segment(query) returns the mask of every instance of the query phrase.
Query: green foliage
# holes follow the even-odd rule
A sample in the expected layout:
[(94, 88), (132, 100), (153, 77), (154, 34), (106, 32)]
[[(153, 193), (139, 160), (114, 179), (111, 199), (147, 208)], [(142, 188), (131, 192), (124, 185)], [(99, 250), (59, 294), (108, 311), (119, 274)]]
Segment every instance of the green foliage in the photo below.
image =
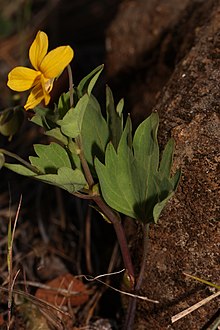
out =
[(109, 139), (109, 130), (106, 121), (102, 115), (100, 106), (98, 102), (94, 96), (90, 94), (90, 101), (84, 115), (82, 126), (81, 136), (82, 146), (83, 152), (84, 150), (85, 157), (89, 165), (93, 167), (94, 163), (94, 158), (98, 156), (98, 159), (104, 160), (104, 155), (106, 146)]
[(37, 174), (29, 169), (23, 165), (19, 164), (13, 164), (5, 163), (5, 167), (21, 175), (27, 176), (32, 178), (52, 185), (57, 186), (69, 192), (70, 193), (74, 193), (84, 188), (87, 184), (83, 174), (79, 169), (74, 169), (66, 167), (61, 167), (58, 169), (56, 174)]
[(35, 167), (41, 172), (45, 174), (48, 173), (56, 173), (59, 168), (64, 167), (71, 168), (71, 163), (68, 155), (65, 149), (58, 144), (56, 143), (52, 143), (49, 145), (41, 145), (39, 144), (34, 146), (34, 149), (38, 157), (29, 156), (31, 157), (29, 157), (31, 164)]
[(78, 169), (73, 170), (73, 169), (66, 167), (62, 167), (58, 169), (57, 174), (53, 174), (39, 175), (35, 178), (43, 182), (57, 186), (69, 192), (69, 193), (73, 193), (78, 191), (82, 189), (86, 186), (86, 181), (82, 172)]
[[(110, 87), (106, 86), (106, 120), (103, 116), (99, 103), (92, 93), (93, 88), (104, 66), (99, 66), (84, 78), (73, 90), (61, 96), (57, 105), (54, 110), (37, 107), (32, 121), (44, 128), (45, 134), (60, 142), (47, 145), (34, 145), (36, 156), (29, 157), (30, 164), (12, 164), (4, 163), (4, 155), (1, 156), (0, 164), (16, 172), (59, 187), (72, 193), (82, 190), (88, 189), (88, 184), (84, 176), (86, 176), (85, 169), (82, 165), (80, 156), (85, 158), (96, 184), (99, 184), (103, 198), (108, 205), (115, 210), (145, 223), (157, 222), (161, 212), (167, 202), (176, 190), (180, 177), (180, 171), (171, 177), (171, 171), (173, 159), (174, 142), (172, 138), (166, 145), (160, 161), (159, 147), (157, 137), (159, 122), (158, 114), (154, 113), (141, 123), (132, 137), (132, 126), (130, 117), (127, 118), (126, 124), (123, 129), (123, 111), (124, 103), (122, 99), (116, 106)], [(73, 93), (74, 106), (70, 108), (70, 93)]]
[(9, 137), (9, 140), (11, 140), (12, 136), (17, 133), (23, 122), (24, 117), (24, 113), (21, 107), (16, 107), (14, 108), (9, 108), (4, 110), (0, 112), (0, 134), (4, 135)]
[(18, 164), (5, 163), (4, 166), (9, 169), (18, 174), (29, 177), (33, 177), (37, 176), (37, 173), (26, 167), (24, 165)]
[(33, 110), (35, 110), (35, 114), (32, 118), (31, 121), (38, 125), (39, 126), (43, 127), (46, 130), (48, 130), (55, 127), (55, 123), (57, 118), (57, 113), (52, 110), (47, 108), (43, 108), (38, 106)]
[(32, 167), (38, 171), (33, 171), (25, 166), (20, 164), (10, 164), (6, 163), (4, 166), (10, 169), (19, 174), (31, 177), (40, 181), (57, 186), (71, 193), (73, 193), (84, 188), (87, 184), (83, 174), (80, 169), (73, 169), (72, 166), (71, 161), (66, 150), (58, 144), (54, 143), (49, 144), (51, 145), (41, 145), (39, 144), (34, 146), (35, 151), (38, 157), (29, 157)]
[(101, 65), (96, 68), (90, 73), (85, 77), (82, 79), (77, 88), (77, 93), (80, 99), (85, 93), (89, 93), (87, 94), (90, 95), (104, 67), (104, 65)]
[(111, 141), (107, 146), (105, 154), (105, 166), (97, 159), (95, 159), (95, 165), (99, 180), (102, 193), (105, 200), (112, 208), (122, 213), (130, 216), (136, 218), (135, 210), (134, 212), (132, 205), (137, 203), (139, 199), (138, 193), (139, 185), (136, 179), (136, 166), (133, 160), (133, 156), (132, 151), (127, 142), (130, 131), (131, 126), (130, 119), (128, 119), (123, 133), (118, 147), (117, 153)]
[(3, 153), (0, 152), (0, 169), (4, 166), (5, 162), (5, 158)]
[(123, 118), (122, 114), (124, 103), (122, 99), (118, 104), (116, 108), (115, 107), (113, 95), (111, 90), (107, 85), (106, 90), (106, 103), (107, 121), (109, 129), (110, 135), (110, 139), (114, 147), (117, 148), (122, 134), (123, 128)]
[(58, 121), (58, 125), (59, 125), (63, 134), (71, 138), (75, 138), (81, 133), (83, 118), (84, 118), (84, 114), (86, 110), (89, 106), (90, 100), (90, 96), (89, 98), (88, 94), (84, 94), (80, 99), (76, 105), (75, 108), (70, 108), (68, 112), (66, 114), (63, 119)]
[(105, 155), (105, 164), (103, 164), (96, 158), (95, 165), (99, 180), (102, 193), (105, 200), (112, 208), (129, 216), (144, 222), (157, 222), (161, 212), (166, 203), (172, 196), (177, 186), (180, 176), (180, 171), (177, 171), (176, 175), (171, 178), (170, 174), (174, 144), (172, 140), (169, 141), (163, 153), (160, 168), (159, 165), (159, 148), (157, 138), (157, 133), (159, 122), (158, 114), (154, 113), (146, 119), (137, 129), (134, 136), (132, 146), (130, 145), (129, 138), (131, 130), (128, 120), (116, 151), (111, 143), (108, 144)]

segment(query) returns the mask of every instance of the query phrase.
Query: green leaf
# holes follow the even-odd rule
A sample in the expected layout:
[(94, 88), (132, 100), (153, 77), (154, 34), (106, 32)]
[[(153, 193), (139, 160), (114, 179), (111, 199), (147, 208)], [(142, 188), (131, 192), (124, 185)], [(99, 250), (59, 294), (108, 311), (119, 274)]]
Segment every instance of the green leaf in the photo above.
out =
[(66, 93), (61, 94), (61, 95), (58, 102), (58, 107), (59, 119), (62, 119), (66, 114), (69, 111), (70, 107), (70, 93), (68, 92)]
[(4, 166), (5, 162), (5, 158), (3, 153), (0, 153), (0, 169)]
[(124, 106), (124, 99), (121, 99), (118, 103), (116, 107), (116, 111), (120, 118), (121, 116), (122, 120), (123, 120), (122, 114)]
[(181, 178), (181, 169), (178, 169), (174, 175), (170, 178), (170, 181), (172, 185), (174, 191), (176, 191), (177, 188), (180, 180)]
[(73, 170), (73, 169), (66, 167), (61, 167), (60, 169), (59, 167), (57, 174), (51, 174), (39, 175), (35, 177), (36, 179), (46, 183), (54, 185), (59, 187), (69, 192), (69, 193), (73, 193), (82, 189), (87, 183), (82, 172), (78, 169)]
[(76, 144), (73, 140), (69, 140), (67, 147), (68, 152), (70, 159), (72, 163), (72, 168), (77, 168), (81, 169), (81, 164), (80, 159), (78, 155), (80, 151)]
[(55, 128), (50, 130), (49, 130), (45, 132), (46, 135), (52, 137), (57, 140), (61, 142), (62, 144), (67, 145), (68, 143), (68, 138), (66, 136), (62, 134), (61, 129), (58, 127)]
[(113, 95), (111, 90), (107, 85), (106, 88), (106, 103), (107, 121), (110, 133), (110, 139), (116, 150), (123, 131), (123, 119), (122, 114), (123, 106), (123, 102), (121, 102), (118, 106), (116, 110), (115, 107)]
[(68, 155), (65, 149), (58, 144), (54, 143), (49, 144), (51, 145), (42, 145), (38, 144), (34, 146), (34, 149), (38, 157), (29, 156), (31, 157), (29, 157), (31, 164), (44, 173), (56, 173), (57, 170), (61, 167), (67, 167), (71, 168), (71, 163)]
[(103, 197), (108, 205), (114, 209), (136, 219), (145, 223), (150, 222), (157, 222), (161, 212), (167, 202), (173, 195), (177, 187), (180, 177), (180, 170), (171, 178), (170, 174), (172, 163), (172, 158), (174, 145), (171, 139), (163, 152), (160, 168), (159, 165), (159, 148), (157, 138), (157, 133), (159, 121), (158, 115), (154, 113), (145, 120), (137, 129), (134, 136), (133, 145), (131, 142), (131, 128), (130, 119), (128, 118), (126, 125), (121, 137), (117, 150), (117, 152), (110, 142), (106, 148), (105, 157), (105, 165), (98, 159), (95, 160), (95, 166), (98, 176)]
[[(142, 199), (141, 203), (143, 209), (144, 205), (143, 202), (149, 202), (148, 210), (151, 209), (150, 204), (157, 202), (157, 194), (158, 188), (155, 181), (155, 176), (157, 176), (158, 167), (159, 161), (159, 148), (157, 138), (157, 132), (159, 123), (159, 119), (158, 114), (153, 113), (140, 124), (135, 133), (133, 141), (134, 154), (137, 165), (137, 170), (142, 181), (141, 185), (142, 189), (141, 196), (142, 194)], [(145, 207), (145, 212), (148, 213), (146, 209)], [(141, 212), (143, 213), (144, 209)]]
[(169, 177), (172, 165), (173, 160), (173, 156), (174, 148), (175, 143), (173, 138), (171, 138), (166, 145), (163, 152), (162, 157), (160, 164), (159, 171), (161, 177)]
[(58, 121), (59, 126), (60, 125), (62, 133), (71, 138), (76, 138), (81, 132), (82, 125), (84, 114), (87, 108), (90, 101), (90, 97), (86, 93), (78, 102), (75, 107), (76, 108), (71, 108), (66, 114), (63, 119)]
[(157, 172), (158, 168), (159, 160), (159, 148), (157, 138), (157, 133), (159, 122), (159, 118), (157, 113), (153, 113), (140, 124), (135, 133), (133, 141), (134, 153), (135, 158), (139, 166), (139, 170), (141, 171), (141, 177), (143, 174), (143, 180), (147, 180), (144, 182), (147, 182), (150, 175), (153, 173)]
[(104, 153), (107, 143), (109, 140), (109, 132), (107, 124), (105, 120), (102, 115), (99, 103), (98, 102), (95, 97), (91, 94), (89, 99), (89, 103), (86, 109), (84, 116), (82, 126), (81, 137), (84, 153), (87, 161), (92, 167), (95, 156), (102, 160), (104, 160)]
[(172, 193), (169, 193), (167, 197), (160, 202), (155, 205), (153, 209), (153, 219), (156, 224), (162, 211), (165, 206), (170, 198), (173, 196), (174, 192), (170, 192)]
[(5, 163), (4, 166), (5, 167), (12, 171), (16, 173), (24, 176), (33, 177), (37, 176), (37, 174), (26, 167), (24, 165), (18, 164)]
[(104, 65), (101, 65), (96, 68), (90, 73), (85, 77), (82, 79), (77, 88), (78, 93), (79, 97), (82, 97), (85, 93), (89, 93), (87, 94), (90, 95), (95, 84), (104, 67)]
[(61, 188), (69, 192), (69, 193), (73, 193), (82, 189), (87, 183), (81, 170), (77, 169), (72, 170), (74, 169), (67, 167), (63, 167), (59, 168), (56, 174), (46, 174), (38, 175), (34, 172), (22, 165), (18, 164), (13, 164), (5, 163), (5, 165), (4, 166), (12, 171), (21, 175), (27, 176), (45, 183), (60, 187)]
[(101, 163), (98, 159), (95, 159), (95, 166), (98, 176), (103, 197), (107, 203), (109, 205), (114, 209), (131, 217), (137, 218), (137, 215), (135, 211), (133, 206), (137, 204), (138, 200), (138, 186), (134, 179), (136, 179), (136, 170), (134, 162), (134, 159), (131, 148), (128, 145), (128, 136), (130, 133), (130, 124), (129, 120), (128, 120), (120, 141), (120, 143), (117, 152), (115, 150), (112, 144), (113, 143), (109, 143), (106, 149), (105, 158), (105, 165)]
[(49, 130), (55, 127), (55, 123), (57, 119), (57, 115), (54, 111), (53, 109), (38, 107), (40, 106), (34, 108), (34, 110), (35, 114), (30, 120), (39, 126), (44, 128), (45, 130)]
[(12, 136), (17, 133), (17, 132), (20, 128), (22, 125), (24, 118), (24, 111), (19, 107), (15, 107), (13, 108), (9, 108), (2, 111), (0, 111), (0, 134), (4, 135), (9, 137), (9, 140), (11, 140)]

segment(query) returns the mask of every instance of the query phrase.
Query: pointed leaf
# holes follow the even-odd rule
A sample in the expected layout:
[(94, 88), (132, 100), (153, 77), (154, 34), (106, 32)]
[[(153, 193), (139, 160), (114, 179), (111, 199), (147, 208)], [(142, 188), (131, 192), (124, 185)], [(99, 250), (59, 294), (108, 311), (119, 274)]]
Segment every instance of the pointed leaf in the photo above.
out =
[(174, 176), (170, 178), (170, 181), (172, 185), (174, 191), (176, 191), (177, 188), (180, 180), (181, 178), (181, 169), (178, 169), (174, 175), (172, 175)]
[(104, 159), (104, 153), (107, 143), (109, 140), (109, 132), (107, 124), (105, 120), (102, 115), (99, 103), (93, 95), (90, 95), (89, 103), (84, 116), (82, 125), (81, 136), (84, 153), (87, 161), (92, 167), (95, 156), (102, 160)]
[(135, 181), (136, 177), (136, 170), (134, 162), (134, 158), (131, 149), (128, 144), (128, 137), (130, 133), (130, 121), (128, 120), (125, 128), (122, 135), (117, 152), (117, 154), (112, 144), (113, 143), (109, 143), (106, 149), (105, 158), (105, 165), (101, 163), (98, 159), (95, 159), (95, 166), (98, 176), (102, 193), (103, 196), (108, 205), (119, 212), (123, 213), (131, 217), (136, 218), (138, 217), (134, 209), (134, 205), (138, 204), (139, 192), (139, 184)]
[(104, 67), (104, 65), (101, 65), (96, 68), (90, 73), (85, 77), (82, 79), (77, 88), (78, 93), (79, 97), (81, 97), (86, 93), (88, 93), (90, 95), (95, 84)]
[(160, 202), (155, 205), (153, 209), (153, 218), (155, 223), (157, 223), (157, 222), (162, 211), (165, 206), (170, 198), (173, 196), (174, 192), (171, 192), (167, 197)]
[(114, 153), (115, 151), (113, 146), (110, 142), (106, 151), (108, 154), (108, 160), (106, 160), (106, 164), (104, 166), (96, 157), (95, 162), (95, 167), (99, 178), (102, 194), (104, 199), (109, 206), (118, 211), (131, 217), (136, 218), (136, 214), (135, 214), (132, 206), (136, 203), (135, 197), (133, 198), (131, 189), (129, 189), (129, 177), (123, 166), (118, 167), (117, 157), (118, 156), (114, 157)]
[(136, 159), (143, 173), (145, 177), (149, 176), (151, 172), (155, 173), (158, 169), (159, 159), (159, 148), (157, 138), (157, 133), (159, 122), (159, 118), (157, 113), (153, 113), (140, 124), (135, 133), (133, 141), (134, 153)]
[(3, 153), (0, 153), (0, 169), (4, 166), (5, 162), (5, 158)]
[(110, 133), (110, 139), (116, 150), (122, 134), (123, 128), (123, 124), (122, 109), (123, 109), (122, 102), (118, 108), (118, 112), (116, 111), (114, 101), (113, 95), (111, 90), (107, 85), (106, 88), (106, 103), (107, 121)]
[(156, 174), (158, 170), (159, 160), (159, 148), (157, 138), (157, 133), (159, 122), (159, 118), (157, 113), (153, 113), (140, 124), (135, 133), (133, 141), (134, 154), (137, 165), (139, 175), (142, 181), (141, 187), (142, 189), (142, 205), (144, 201), (150, 200), (152, 204), (152, 194), (154, 196), (153, 201), (156, 197), (156, 193), (157, 188), (154, 181), (154, 174)]
[(159, 171), (161, 177), (165, 177), (169, 178), (173, 160), (174, 143), (174, 139), (171, 138), (166, 145), (163, 152), (162, 157), (160, 164)]
[(63, 93), (60, 97), (58, 103), (58, 107), (59, 119), (63, 119), (63, 118), (69, 110), (70, 108), (70, 94), (68, 91), (67, 93)]
[(124, 106), (124, 99), (121, 99), (118, 103), (116, 107), (116, 112), (118, 113), (119, 117), (121, 117), (123, 120), (122, 115), (122, 114)]

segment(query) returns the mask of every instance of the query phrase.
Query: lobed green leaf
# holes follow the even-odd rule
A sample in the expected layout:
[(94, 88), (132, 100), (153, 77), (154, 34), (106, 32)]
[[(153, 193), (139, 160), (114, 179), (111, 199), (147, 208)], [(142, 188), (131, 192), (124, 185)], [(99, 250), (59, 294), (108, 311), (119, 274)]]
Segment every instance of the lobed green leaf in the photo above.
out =
[(137, 128), (133, 140), (133, 145), (131, 142), (131, 124), (129, 118), (122, 135), (116, 151), (111, 142), (108, 144), (105, 154), (105, 165), (98, 159), (95, 160), (95, 167), (100, 183), (101, 192), (107, 204), (117, 211), (144, 222), (157, 222), (161, 212), (167, 202), (173, 195), (177, 187), (180, 177), (180, 170), (172, 178), (170, 175), (174, 145), (173, 139), (169, 141), (164, 150), (160, 166), (159, 165), (159, 148), (157, 138), (157, 133), (159, 122), (159, 118), (157, 114), (153, 113)]
[(34, 149), (38, 157), (30, 156), (29, 159), (32, 165), (34, 166), (42, 172), (45, 173), (56, 173), (59, 168), (63, 167), (67, 167), (71, 168), (71, 163), (68, 155), (65, 149), (58, 144), (56, 143), (52, 143), (49, 145), (44, 145), (38, 144), (34, 146)]
[[(106, 150), (105, 165), (101, 163), (98, 159), (95, 159), (95, 166), (98, 176), (102, 193), (105, 200), (112, 208), (131, 217), (136, 218), (137, 216), (133, 207), (137, 203), (138, 199), (138, 187), (134, 181), (136, 170), (133, 156), (132, 151), (128, 144), (128, 138), (130, 134), (130, 120), (128, 119), (119, 144), (117, 152), (111, 142), (108, 144)], [(132, 188), (136, 186), (137, 190)]]

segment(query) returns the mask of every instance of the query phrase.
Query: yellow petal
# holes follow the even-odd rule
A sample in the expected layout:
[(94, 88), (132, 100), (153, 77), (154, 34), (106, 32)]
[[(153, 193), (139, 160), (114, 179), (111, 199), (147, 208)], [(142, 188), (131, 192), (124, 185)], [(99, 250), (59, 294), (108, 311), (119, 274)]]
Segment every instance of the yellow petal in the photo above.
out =
[(40, 70), (45, 77), (50, 79), (58, 77), (69, 63), (70, 63), (72, 59), (74, 54), (72, 48), (69, 46), (61, 46), (49, 52), (44, 58), (40, 66)]
[(44, 95), (44, 99), (45, 105), (48, 105), (50, 101), (51, 98), (49, 94), (45, 93)]
[(36, 83), (37, 78), (41, 75), (41, 73), (32, 69), (27, 68), (23, 67), (15, 67), (8, 75), (8, 81), (7, 83), (8, 87), (15, 91), (21, 92), (29, 89), (35, 85)]
[(48, 47), (48, 39), (47, 34), (41, 31), (40, 30), (37, 34), (35, 39), (30, 47), (29, 52), (29, 56), (31, 63), (36, 70), (39, 70), (41, 63), (43, 59), (47, 53)]
[(27, 110), (32, 109), (38, 105), (40, 104), (40, 103), (44, 98), (44, 94), (40, 83), (33, 88), (30, 94), (24, 107), (26, 111)]

